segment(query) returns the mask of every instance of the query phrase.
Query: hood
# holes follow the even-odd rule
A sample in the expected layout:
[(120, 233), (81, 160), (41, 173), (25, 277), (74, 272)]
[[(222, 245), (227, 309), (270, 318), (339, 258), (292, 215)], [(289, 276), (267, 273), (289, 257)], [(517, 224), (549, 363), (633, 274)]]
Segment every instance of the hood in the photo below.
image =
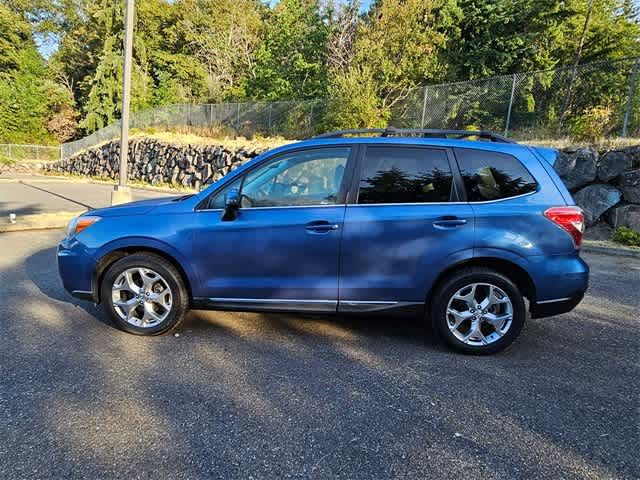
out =
[(85, 213), (88, 215), (94, 215), (102, 217), (128, 216), (131, 215), (143, 215), (160, 206), (174, 204), (183, 199), (188, 198), (191, 196), (181, 195), (177, 195), (137, 201), (109, 207), (92, 210)]

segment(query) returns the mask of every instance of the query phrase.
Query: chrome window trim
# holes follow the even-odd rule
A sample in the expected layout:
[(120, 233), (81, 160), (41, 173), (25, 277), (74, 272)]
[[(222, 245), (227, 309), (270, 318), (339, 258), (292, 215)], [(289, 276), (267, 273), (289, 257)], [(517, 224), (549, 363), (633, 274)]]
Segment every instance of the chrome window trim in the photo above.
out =
[(444, 205), (459, 205), (464, 204), (468, 205), (489, 204), (501, 202), (524, 197), (536, 194), (539, 191), (534, 191), (523, 194), (517, 196), (509, 197), (493, 200), (469, 202), (432, 202), (418, 203), (414, 202), (410, 203), (392, 203), (358, 204), (349, 204), (348, 207), (353, 207), (390, 206), (413, 206)]
[[(276, 209), (301, 208), (315, 208), (338, 207), (343, 207), (348, 204), (343, 203), (338, 204), (333, 204), (311, 205), (303, 205), (281, 206), (276, 206), (254, 207), (248, 207), (240, 208), (239, 211), (248, 210), (253, 210)], [(224, 211), (224, 208), (218, 208), (216, 209), (201, 209), (198, 211)]]
[[(470, 202), (426, 202), (422, 203), (418, 202), (406, 203), (383, 203), (361, 204), (349, 204), (345, 203), (333, 204), (282, 206), (256, 207), (248, 207), (240, 208), (239, 211), (246, 210), (282, 209), (287, 208), (319, 208), (344, 206), (351, 207), (365, 207), (388, 206), (418, 206), (441, 205), (467, 205), (490, 204), (508, 201), (514, 199), (521, 198), (539, 193), (537, 190), (516, 196), (493, 200)], [(224, 211), (223, 207), (215, 209), (200, 209), (197, 211)]]

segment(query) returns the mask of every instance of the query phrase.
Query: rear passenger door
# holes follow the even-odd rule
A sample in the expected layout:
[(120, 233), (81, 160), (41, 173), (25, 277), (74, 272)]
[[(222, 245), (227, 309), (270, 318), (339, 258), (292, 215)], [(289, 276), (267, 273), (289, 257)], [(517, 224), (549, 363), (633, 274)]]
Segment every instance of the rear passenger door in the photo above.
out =
[(540, 255), (548, 255), (575, 254), (575, 248), (564, 232), (544, 216), (544, 211), (551, 207), (566, 204), (564, 200), (538, 159), (534, 157), (530, 150), (522, 147), (518, 147), (508, 152), (501, 152), (471, 148), (455, 148), (454, 152), (465, 187), (467, 198), (474, 212), (476, 231), (474, 249), (475, 256), (495, 256), (495, 253), (514, 255), (516, 260), (527, 257), (531, 260), (544, 258)]
[(413, 305), (421, 307), (433, 280), (444, 267), (472, 255), (474, 228), (474, 219), (471, 207), (460, 199), (453, 175), (455, 161), (451, 151), (445, 148), (427, 147), (407, 145), (371, 144), (362, 146), (346, 211), (341, 249), (339, 293), (339, 311), (369, 311)]

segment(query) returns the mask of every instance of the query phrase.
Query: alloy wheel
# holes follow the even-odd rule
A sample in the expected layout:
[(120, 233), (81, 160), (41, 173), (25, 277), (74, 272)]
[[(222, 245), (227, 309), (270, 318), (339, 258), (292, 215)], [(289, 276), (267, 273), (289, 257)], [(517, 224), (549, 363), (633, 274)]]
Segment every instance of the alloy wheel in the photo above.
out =
[(142, 328), (154, 327), (166, 320), (172, 308), (173, 296), (168, 283), (160, 274), (149, 268), (136, 267), (127, 269), (117, 276), (112, 287), (112, 302), (114, 310), (119, 317), (131, 325)]
[(501, 288), (489, 283), (472, 283), (461, 288), (451, 297), (448, 303), (446, 312), (447, 320), (447, 325), (451, 333), (460, 341), (471, 346), (485, 346), (496, 342), (507, 333), (513, 323), (513, 306), (510, 298)]

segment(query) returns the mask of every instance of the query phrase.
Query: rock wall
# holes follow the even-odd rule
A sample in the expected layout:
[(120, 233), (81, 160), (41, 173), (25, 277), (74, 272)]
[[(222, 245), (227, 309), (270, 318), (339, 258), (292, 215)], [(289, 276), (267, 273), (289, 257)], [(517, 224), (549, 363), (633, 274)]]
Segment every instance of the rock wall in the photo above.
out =
[(614, 229), (623, 225), (640, 232), (640, 145), (622, 149), (599, 152), (587, 147), (562, 149), (556, 161), (554, 167), (573, 195), (576, 202), (585, 212), (585, 220), (588, 227), (593, 226), (599, 222), (607, 224)]
[[(627, 148), (602, 152), (587, 147), (562, 149), (554, 166), (580, 206), (585, 210), (586, 222), (589, 227), (604, 220), (610, 227), (628, 226), (640, 232), (640, 145)], [(175, 184), (198, 189), (202, 186), (216, 181), (238, 166), (259, 154), (256, 150), (239, 149), (233, 150), (220, 145), (176, 145), (152, 139), (132, 139), (129, 145), (129, 178), (156, 184), (160, 183)], [(119, 142), (109, 142), (100, 147), (79, 154), (69, 159), (46, 165), (45, 169), (51, 172), (67, 173), (116, 179), (119, 169)]]
[[(128, 161), (128, 174), (130, 179), (143, 181), (155, 185), (163, 183), (198, 189), (203, 185), (215, 182), (235, 168), (258, 155), (259, 151), (242, 148), (233, 150), (220, 145), (177, 145), (159, 141), (155, 139), (134, 139), (129, 142)], [(52, 173), (67, 173), (88, 176), (116, 179), (119, 173), (120, 147), (116, 140), (69, 158), (45, 165), (45, 170)]]

